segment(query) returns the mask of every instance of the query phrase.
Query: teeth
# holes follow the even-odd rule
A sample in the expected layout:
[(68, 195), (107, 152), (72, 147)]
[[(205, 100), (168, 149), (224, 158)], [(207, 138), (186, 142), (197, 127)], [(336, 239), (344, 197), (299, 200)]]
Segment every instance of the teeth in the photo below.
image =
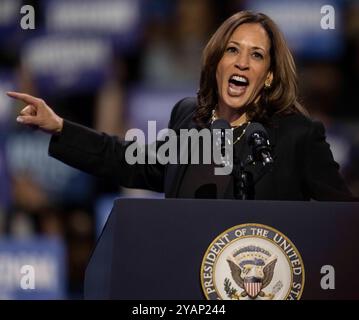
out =
[(231, 77), (231, 80), (237, 81), (239, 82), (248, 83), (248, 81), (245, 77), (236, 75), (235, 75)]

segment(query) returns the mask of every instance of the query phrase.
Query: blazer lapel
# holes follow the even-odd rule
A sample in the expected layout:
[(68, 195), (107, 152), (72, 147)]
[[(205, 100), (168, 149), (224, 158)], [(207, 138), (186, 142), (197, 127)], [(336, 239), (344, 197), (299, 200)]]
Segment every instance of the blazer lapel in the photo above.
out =
[(275, 117), (273, 120), (273, 123), (269, 126), (264, 127), (266, 128), (268, 134), (268, 138), (271, 146), (272, 148), (273, 155), (271, 156), (275, 157), (275, 147), (276, 143), (277, 127), (277, 122)]
[[(270, 125), (266, 125), (265, 128), (267, 132), (268, 136), (268, 138), (271, 148), (271, 154), (275, 164), (276, 154), (275, 150), (276, 140), (276, 128), (277, 124), (275, 120), (276, 119), (273, 119), (273, 123)], [(259, 183), (262, 179), (263, 178), (269, 174), (268, 170), (264, 169), (262, 164), (258, 163), (256, 165), (252, 166), (252, 172), (255, 183), (255, 184)]]

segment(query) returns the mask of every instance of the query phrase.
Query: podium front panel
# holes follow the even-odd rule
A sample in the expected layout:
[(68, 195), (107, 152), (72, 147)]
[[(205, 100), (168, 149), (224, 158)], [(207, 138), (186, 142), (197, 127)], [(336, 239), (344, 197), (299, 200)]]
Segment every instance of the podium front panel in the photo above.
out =
[[(305, 283), (301, 299), (359, 299), (357, 288), (359, 284), (357, 273), (359, 266), (358, 250), (359, 246), (359, 203), (314, 202), (203, 200), (167, 199), (163, 200), (147, 199), (117, 199), (112, 211), (90, 260), (85, 277), (85, 298), (92, 299), (177, 299), (192, 300), (205, 299), (200, 280), (200, 271), (203, 258), (211, 242), (226, 230), (238, 225), (252, 223), (265, 225), (280, 231), (291, 240), (301, 255), (305, 270)], [(324, 290), (321, 285), (322, 267), (327, 265), (335, 267), (335, 288)]]

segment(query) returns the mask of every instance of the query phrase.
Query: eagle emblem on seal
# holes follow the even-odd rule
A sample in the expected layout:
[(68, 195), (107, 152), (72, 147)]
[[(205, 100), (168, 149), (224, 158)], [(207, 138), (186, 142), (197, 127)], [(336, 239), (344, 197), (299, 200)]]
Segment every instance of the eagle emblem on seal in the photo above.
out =
[[(263, 291), (272, 281), (277, 259), (278, 258), (266, 250), (258, 246), (254, 246), (250, 245), (236, 250), (226, 258), (230, 268), (232, 278), (234, 281), (243, 291), (239, 293), (235, 290), (230, 291), (229, 296), (233, 299), (242, 299), (248, 296), (251, 299), (255, 299), (258, 297), (273, 299), (275, 292), (272, 292), (267, 294)], [(275, 286), (278, 292), (281, 288), (280, 283)], [(229, 282), (227, 278), (227, 286)]]

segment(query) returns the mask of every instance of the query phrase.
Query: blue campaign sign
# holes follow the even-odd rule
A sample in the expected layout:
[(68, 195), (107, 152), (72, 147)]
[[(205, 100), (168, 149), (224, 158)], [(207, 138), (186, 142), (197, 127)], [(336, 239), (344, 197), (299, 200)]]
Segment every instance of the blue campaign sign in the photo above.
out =
[[(15, 80), (15, 76), (13, 71), (7, 70), (5, 68), (1, 68), (0, 71), (0, 133), (7, 130), (8, 126), (8, 119), (12, 116), (13, 112), (12, 100), (6, 96), (6, 92), (9, 91), (14, 90), (16, 86)], [(3, 128), (6, 127), (6, 129)]]
[[(343, 2), (336, 0), (294, 0), (290, 1), (276, 0), (266, 1), (268, 0), (252, 0), (246, 2), (246, 8), (257, 12), (261, 12), (266, 14), (276, 22), (283, 33), (290, 47), (298, 58), (316, 58), (335, 59), (342, 53), (344, 44), (343, 33), (343, 22), (342, 18)], [(332, 21), (332, 29), (325, 26), (330, 17)], [(327, 11), (330, 6), (332, 12)], [(329, 17), (330, 13), (334, 14)]]
[(144, 86), (139, 86), (131, 88), (128, 100), (128, 110), (129, 128), (137, 128), (143, 130), (145, 133), (149, 143), (154, 142), (154, 139), (147, 135), (148, 125), (148, 121), (156, 121), (156, 126), (157, 132), (168, 127), (168, 122), (169, 122), (172, 109), (177, 102), (186, 97), (193, 97), (197, 94), (195, 88), (170, 89), (152, 88)]
[(1, 210), (6, 210), (10, 205), (10, 179), (9, 175), (6, 161), (5, 156), (4, 149), (2, 145), (0, 145), (0, 215), (2, 214)]
[(33, 238), (20, 240), (9, 238), (2, 238), (0, 241), (0, 299), (62, 299), (66, 298), (65, 293), (66, 289), (65, 264), (65, 248), (63, 243), (60, 239), (50, 238), (44, 238)]
[(140, 0), (104, 0), (100, 1), (96, 0), (64, 0), (60, 1), (54, 0), (48, 0), (43, 2), (45, 17), (46, 28), (50, 31), (59, 32), (70, 32), (68, 33), (78, 32), (104, 35), (106, 34), (117, 35), (131, 32), (139, 24), (141, 19), (140, 14)]
[(49, 94), (60, 92), (87, 92), (99, 87), (106, 78), (109, 71), (112, 54), (111, 46), (108, 40), (100, 37), (86, 36), (82, 36), (71, 34), (39, 34), (36, 37), (30, 38), (23, 46), (21, 57), (22, 62), (26, 65), (31, 73), (40, 92), (45, 92)]
[(21, 0), (2, 0), (0, 4), (0, 28), (2, 28), (6, 26), (15, 25), (15, 22), (16, 23), (22, 2)]
[(6, 73), (4, 69), (0, 71), (0, 211), (5, 210), (9, 207), (10, 203), (10, 179), (8, 165), (6, 157), (6, 150), (5, 152), (6, 141), (8, 137), (9, 128), (10, 126), (13, 107), (11, 104), (11, 99), (6, 96), (6, 92), (10, 91), (15, 89), (15, 83), (13, 74), (11, 72), (7, 72)]
[[(13, 57), (17, 55), (21, 47), (21, 43), (23, 39), (27, 37), (29, 33), (22, 29), (21, 24), (22, 18), (26, 15), (21, 12), (22, 8), (26, 8), (26, 4), (24, 4), (22, 0), (0, 0), (0, 47), (3, 54), (4, 52), (8, 55)], [(29, 21), (26, 17), (24, 20)]]
[(29, 175), (34, 183), (42, 188), (54, 203), (59, 201), (64, 202), (80, 203), (87, 200), (92, 191), (94, 178), (89, 175), (62, 163), (55, 159), (48, 156), (48, 151), (49, 141), (51, 137), (39, 131), (31, 131), (26, 128), (17, 132), (12, 132), (11, 136), (7, 139), (5, 151), (5, 155), (10, 174), (14, 175)]
[(48, 0), (43, 2), (46, 30), (51, 33), (72, 34), (76, 34), (81, 37), (88, 35), (97, 36), (103, 39), (106, 38), (112, 41), (116, 48), (123, 50), (130, 48), (137, 44), (143, 29), (144, 16), (143, 9), (142, 0), (64, 0), (60, 1), (54, 0)]
[(18, 27), (17, 25), (19, 22), (20, 10), (22, 2), (21, 0), (2, 0), (0, 3), (0, 42), (8, 40), (12, 35), (16, 33)]

